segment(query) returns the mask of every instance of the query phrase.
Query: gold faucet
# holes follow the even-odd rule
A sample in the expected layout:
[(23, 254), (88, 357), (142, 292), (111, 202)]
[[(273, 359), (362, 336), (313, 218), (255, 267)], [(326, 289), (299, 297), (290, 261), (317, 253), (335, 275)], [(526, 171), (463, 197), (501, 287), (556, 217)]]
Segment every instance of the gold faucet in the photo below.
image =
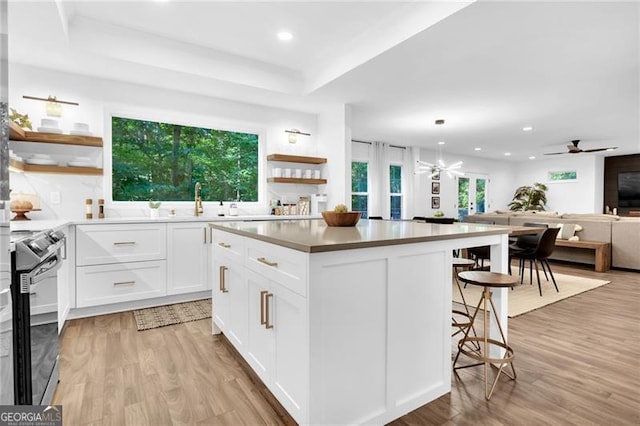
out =
[(203, 208), (201, 194), (200, 194), (202, 187), (200, 183), (196, 181), (195, 188), (195, 204), (194, 215), (197, 216), (203, 214)]

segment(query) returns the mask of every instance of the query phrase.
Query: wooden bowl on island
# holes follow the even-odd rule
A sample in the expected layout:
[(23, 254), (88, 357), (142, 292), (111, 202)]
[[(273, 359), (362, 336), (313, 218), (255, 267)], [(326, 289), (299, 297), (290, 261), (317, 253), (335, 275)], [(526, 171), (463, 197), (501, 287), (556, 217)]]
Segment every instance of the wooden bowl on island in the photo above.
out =
[(355, 226), (358, 222), (361, 216), (361, 212), (345, 212), (323, 211), (322, 214), (323, 218), (328, 226), (347, 227), (351, 226)]

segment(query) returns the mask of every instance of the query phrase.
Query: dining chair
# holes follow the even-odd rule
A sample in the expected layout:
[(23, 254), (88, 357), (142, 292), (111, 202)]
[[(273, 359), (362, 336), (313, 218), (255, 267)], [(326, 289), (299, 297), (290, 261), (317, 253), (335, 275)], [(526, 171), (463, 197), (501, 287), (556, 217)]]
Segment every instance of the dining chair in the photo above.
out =
[[(538, 263), (544, 268), (546, 266), (555, 288), (558, 293), (559, 290), (551, 269), (548, 258), (553, 252), (557, 235), (560, 230), (559, 228), (547, 228), (541, 235), (535, 248), (516, 251), (513, 253), (513, 257), (523, 260), (529, 260), (535, 267), (540, 296), (542, 296), (542, 292), (539, 272)], [(521, 278), (520, 282), (522, 283), (523, 279), (523, 271), (524, 267), (521, 267)], [(532, 272), (531, 270), (530, 275), (532, 282)]]
[[(509, 245), (509, 273), (511, 273), (511, 260), (514, 256), (514, 252), (525, 250), (535, 249), (542, 234), (542, 232), (534, 235), (520, 235)], [(528, 227), (548, 228), (550, 226), (545, 223), (538, 223), (526, 222), (521, 226)], [(519, 259), (519, 271), (524, 271), (524, 259)], [(542, 266), (545, 277), (548, 281), (547, 273), (544, 264)], [(532, 261), (530, 261), (530, 273), (532, 270)], [(531, 277), (530, 280), (532, 282)]]
[[(477, 265), (479, 265), (479, 269), (484, 269), (484, 260), (490, 260), (490, 246), (480, 246), (478, 247), (472, 247), (467, 249), (467, 253), (475, 260)], [(489, 224), (494, 225), (496, 221), (485, 220), (487, 221), (475, 221), (472, 223), (479, 224)]]

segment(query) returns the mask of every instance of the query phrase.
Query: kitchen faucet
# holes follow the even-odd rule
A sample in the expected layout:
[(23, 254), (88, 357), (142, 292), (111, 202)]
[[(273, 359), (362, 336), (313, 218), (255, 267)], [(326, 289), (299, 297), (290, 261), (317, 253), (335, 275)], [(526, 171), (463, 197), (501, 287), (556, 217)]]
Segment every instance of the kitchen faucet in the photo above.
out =
[(200, 183), (196, 181), (194, 193), (195, 191), (195, 204), (194, 215), (197, 216), (203, 214), (203, 208), (201, 195), (201, 191), (202, 187)]

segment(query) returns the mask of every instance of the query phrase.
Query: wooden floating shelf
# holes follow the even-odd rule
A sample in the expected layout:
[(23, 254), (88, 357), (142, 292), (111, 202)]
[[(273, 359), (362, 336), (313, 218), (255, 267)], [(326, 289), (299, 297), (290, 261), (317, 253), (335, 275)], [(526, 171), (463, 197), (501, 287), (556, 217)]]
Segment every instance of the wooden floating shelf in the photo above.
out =
[(103, 169), (87, 167), (73, 167), (50, 165), (38, 165), (26, 164), (22, 162), (10, 159), (9, 166), (24, 172), (47, 173), (67, 174), (90, 175), (103, 175)]
[(274, 183), (283, 183), (304, 184), (326, 184), (328, 180), (324, 179), (317, 179), (295, 178), (272, 177), (267, 179), (267, 182)]
[(270, 161), (288, 162), (310, 164), (322, 164), (327, 163), (327, 158), (315, 157), (302, 156), (283, 154), (271, 154), (267, 156), (267, 160)]
[(93, 136), (67, 135), (63, 134), (25, 131), (12, 121), (9, 121), (10, 135), (10, 139), (15, 141), (45, 143), (99, 147), (103, 147), (103, 142), (102, 138)]

